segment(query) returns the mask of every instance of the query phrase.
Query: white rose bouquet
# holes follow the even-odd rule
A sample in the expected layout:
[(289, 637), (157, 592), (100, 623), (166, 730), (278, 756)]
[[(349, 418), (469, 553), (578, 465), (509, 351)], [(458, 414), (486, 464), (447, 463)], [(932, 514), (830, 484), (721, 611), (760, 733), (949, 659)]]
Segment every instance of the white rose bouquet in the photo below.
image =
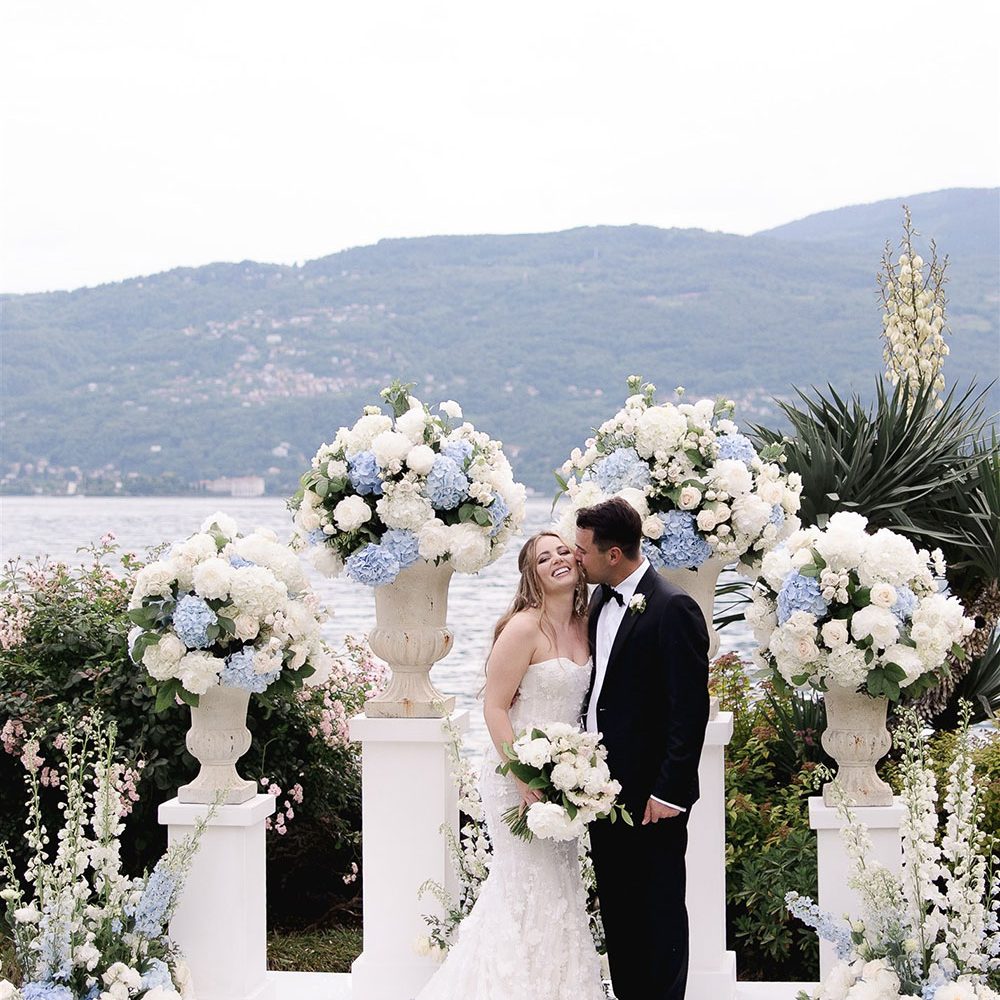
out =
[(175, 696), (194, 706), (199, 696), (215, 685), (243, 688), (254, 693), (288, 694), (306, 683), (322, 684), (330, 673), (332, 658), (319, 633), (323, 617), (317, 597), (311, 593), (298, 556), (287, 546), (279, 544), (272, 532), (260, 530), (243, 537), (232, 519), (218, 513), (206, 519), (199, 532), (172, 547), (166, 557), (148, 565), (138, 572), (128, 615), (136, 626), (130, 635), (131, 659), (146, 669), (157, 693), (156, 707), (159, 711), (174, 702)]
[(600, 735), (580, 731), (578, 727), (563, 723), (552, 723), (528, 729), (503, 748), (506, 759), (497, 768), (498, 773), (512, 775), (542, 794), (543, 800), (528, 807), (514, 806), (503, 817), (515, 835), (528, 841), (535, 837), (566, 841), (579, 838), (585, 832), (587, 824), (599, 818), (609, 817), (614, 823), (619, 817), (630, 826), (633, 820), (624, 807), (614, 804), (622, 786), (611, 778), (606, 762), (606, 749), (599, 743)]
[[(761, 650), (754, 655), (758, 665), (771, 669), (779, 681), (793, 686), (864, 688), (870, 696), (884, 695), (896, 702), (904, 689), (916, 697), (937, 684), (947, 672), (947, 655), (965, 656), (959, 641), (970, 633), (975, 624), (965, 616), (959, 600), (938, 593), (931, 571), (932, 557), (924, 550), (918, 552), (907, 538), (885, 528), (869, 535), (866, 518), (852, 512), (837, 512), (823, 529), (812, 527), (795, 532), (783, 547), (765, 556), (753, 600), (745, 614)], [(944, 575), (944, 559), (937, 550), (932, 559), (937, 575)]]
[(461, 408), (451, 400), (441, 404), (437, 416), (408, 392), (412, 386), (395, 382), (381, 393), (394, 412), (392, 417), (376, 406), (368, 407), (352, 428), (340, 427), (332, 443), (322, 445), (301, 480), (301, 488), (290, 501), (300, 545), (313, 545), (315, 565), (331, 576), (342, 570), (359, 582), (376, 588), (394, 581), (399, 572), (420, 559), (436, 562), (448, 559), (458, 572), (475, 573), (497, 558), (524, 521), (525, 488), (516, 482), (501, 445), (462, 420)]
[(704, 399), (693, 404), (655, 404), (655, 387), (632, 375), (628, 380), (630, 395), (621, 410), (599, 428), (584, 450), (575, 449), (557, 476), (561, 493), (568, 494), (571, 504), (560, 527), (572, 536), (576, 510), (618, 495), (629, 501), (642, 516), (643, 551), (654, 568), (696, 568), (713, 556), (726, 561), (740, 561), (745, 572), (752, 573), (762, 556), (799, 527), (801, 477), (783, 472), (781, 446), (770, 446), (760, 453), (731, 419), (734, 403)]
[(38, 733), (26, 743), (22, 760), (27, 772), (29, 818), (25, 835), (30, 850), (26, 870), (19, 876), (6, 845), (0, 845), (0, 907), (23, 980), (20, 985), (0, 979), (0, 998), (7, 1000), (177, 1000), (193, 997), (190, 972), (168, 935), (168, 927), (204, 825), (197, 826), (195, 834), (171, 846), (148, 875), (130, 878), (121, 871), (120, 844), (127, 798), (122, 764), (116, 760), (114, 728), (104, 728), (97, 719), (85, 719), (81, 724), (68, 724), (57, 742), (64, 758), (57, 767), (45, 768), (58, 776), (62, 828), (50, 839), (42, 815), (43, 773)]

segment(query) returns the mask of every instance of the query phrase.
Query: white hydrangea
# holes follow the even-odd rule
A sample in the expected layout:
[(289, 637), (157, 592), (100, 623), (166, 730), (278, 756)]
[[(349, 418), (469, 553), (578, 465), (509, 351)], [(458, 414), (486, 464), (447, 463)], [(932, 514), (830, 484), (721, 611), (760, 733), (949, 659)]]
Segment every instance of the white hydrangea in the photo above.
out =
[(294, 551), (286, 545), (278, 543), (273, 533), (259, 529), (245, 537), (236, 539), (228, 545), (225, 551), (227, 555), (232, 555), (269, 569), (285, 584), (289, 594), (299, 594), (307, 591), (308, 585), (301, 562)]
[(671, 406), (657, 406), (648, 408), (637, 417), (635, 433), (635, 448), (640, 457), (648, 459), (658, 452), (670, 452), (679, 448), (687, 432), (687, 421), (677, 409)]
[(448, 400), (440, 403), (438, 409), (452, 419), (460, 419), (464, 416), (460, 405), (455, 400)]
[(854, 690), (867, 681), (869, 669), (864, 650), (852, 644), (842, 644), (831, 650), (824, 659), (824, 673), (827, 683)]
[(413, 445), (418, 445), (423, 442), (427, 425), (427, 416), (421, 403), (417, 402), (412, 408), (395, 420), (395, 430), (399, 433), (406, 436)]
[(203, 598), (207, 600), (218, 599), (225, 599), (228, 595), (233, 572), (233, 568), (227, 560), (220, 557), (213, 557), (195, 565), (193, 572), (193, 582), (195, 591)]
[(921, 566), (916, 549), (908, 539), (888, 529), (882, 528), (867, 539), (864, 555), (857, 567), (858, 577), (863, 586), (871, 586), (879, 582), (887, 582), (895, 586), (902, 586), (926, 568)]
[(380, 468), (390, 473), (396, 473), (401, 470), (407, 455), (413, 446), (412, 440), (404, 434), (392, 430), (388, 430), (378, 434), (373, 440), (371, 449)]
[(646, 519), (649, 515), (649, 508), (646, 496), (643, 491), (638, 489), (629, 487), (618, 491), (616, 495), (624, 500), (638, 512), (641, 519)]
[(172, 588), (177, 580), (177, 573), (172, 561), (159, 561), (148, 564), (137, 573), (133, 592), (129, 604), (130, 610), (140, 607), (144, 598), (149, 597), (169, 597), (172, 592)]
[(231, 598), (238, 614), (250, 614), (262, 620), (268, 615), (285, 609), (287, 601), (287, 588), (264, 567), (250, 566), (234, 569), (230, 590)]
[(414, 481), (404, 479), (397, 482), (386, 484), (384, 494), (376, 504), (376, 512), (388, 528), (419, 532), (426, 523), (434, 518), (434, 509), (429, 499), (423, 495), (420, 485)]
[(201, 533), (208, 533), (213, 525), (228, 539), (235, 537), (239, 531), (237, 523), (233, 518), (220, 511), (218, 511), (208, 516), (202, 523), (200, 529)]
[(347, 458), (351, 458), (356, 454), (370, 449), (373, 441), (381, 433), (391, 430), (392, 424), (390, 417), (380, 414), (367, 414), (361, 417), (350, 430), (344, 433), (344, 450)]

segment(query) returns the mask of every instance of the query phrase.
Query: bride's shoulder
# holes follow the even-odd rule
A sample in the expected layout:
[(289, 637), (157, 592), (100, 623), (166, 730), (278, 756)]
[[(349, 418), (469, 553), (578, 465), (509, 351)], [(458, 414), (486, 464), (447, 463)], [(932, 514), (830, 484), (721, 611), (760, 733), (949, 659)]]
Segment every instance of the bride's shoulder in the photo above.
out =
[(526, 608), (515, 613), (506, 624), (503, 631), (510, 634), (511, 638), (525, 638), (532, 637), (540, 633), (541, 629), (540, 622), (540, 610), (535, 608)]

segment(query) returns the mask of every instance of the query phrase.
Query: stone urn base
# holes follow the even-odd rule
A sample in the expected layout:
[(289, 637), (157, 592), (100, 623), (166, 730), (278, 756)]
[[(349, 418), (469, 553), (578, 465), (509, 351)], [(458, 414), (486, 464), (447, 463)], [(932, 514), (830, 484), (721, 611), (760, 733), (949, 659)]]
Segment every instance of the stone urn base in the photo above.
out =
[(194, 780), (178, 789), (177, 798), (181, 803), (211, 804), (218, 801), (222, 804), (240, 804), (253, 798), (257, 792), (256, 783), (241, 777), (236, 770), (236, 762), (250, 748), (251, 736), (245, 724), (250, 692), (242, 689), (214, 685), (199, 697), (199, 706), (191, 706), (192, 725), (186, 736), (186, 746), (202, 767)]
[(451, 650), (454, 636), (446, 626), (448, 589), (453, 570), (450, 563), (435, 564), (420, 560), (399, 573), (393, 582), (375, 589), (376, 626), (369, 634), (369, 643), (374, 653), (387, 662), (391, 670), (391, 678), (387, 688), (365, 704), (365, 716), (371, 718), (441, 718), (449, 716), (455, 709), (455, 697), (441, 694), (430, 680), (431, 666)]
[[(717, 655), (720, 644), (720, 637), (713, 624), (715, 594), (718, 578), (726, 563), (722, 559), (710, 558), (696, 569), (659, 569), (661, 576), (690, 595), (697, 603), (705, 620), (709, 639), (709, 662)], [(719, 699), (713, 696), (710, 702), (710, 719), (717, 718), (719, 710)]]
[[(893, 804), (892, 788), (876, 774), (875, 766), (891, 747), (891, 740), (886, 725), (888, 702), (886, 696), (875, 697), (842, 687), (831, 687), (824, 694), (827, 716), (827, 728), (822, 737), (822, 746), (838, 764), (836, 782), (845, 793), (848, 804), (854, 806), (889, 806)], [(835, 789), (828, 783), (822, 791), (825, 806), (835, 807), (840, 803)]]

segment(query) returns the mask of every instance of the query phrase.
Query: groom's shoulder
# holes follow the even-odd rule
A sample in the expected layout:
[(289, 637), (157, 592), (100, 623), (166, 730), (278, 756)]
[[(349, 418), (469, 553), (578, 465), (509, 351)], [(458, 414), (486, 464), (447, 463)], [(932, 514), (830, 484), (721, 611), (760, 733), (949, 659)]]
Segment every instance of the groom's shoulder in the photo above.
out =
[(657, 573), (655, 577), (654, 592), (664, 608), (690, 604), (697, 608), (697, 604), (688, 592)]

